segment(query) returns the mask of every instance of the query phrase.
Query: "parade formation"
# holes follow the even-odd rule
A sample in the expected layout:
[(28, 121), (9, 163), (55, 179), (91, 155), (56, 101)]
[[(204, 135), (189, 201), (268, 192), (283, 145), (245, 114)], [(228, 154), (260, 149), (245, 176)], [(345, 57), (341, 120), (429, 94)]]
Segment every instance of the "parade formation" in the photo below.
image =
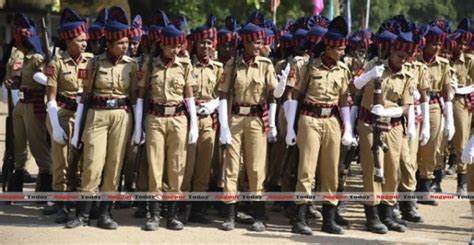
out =
[[(147, 27), (139, 14), (131, 20), (121, 7), (115, 6), (101, 10), (93, 23), (88, 23), (72, 9), (66, 7), (61, 13), (55, 43), (27, 16), (21, 13), (15, 14), (13, 27), (15, 35), (3, 60), (6, 72), (3, 80), (8, 96), (10, 125), (7, 122), (7, 147), (2, 170), (5, 192), (22, 192), (27, 175), (25, 164), (31, 154), (39, 168), (35, 192), (78, 192), (92, 194), (112, 192), (181, 193), (221, 193), (232, 196), (244, 191), (258, 197), (266, 193), (343, 194), (347, 186), (346, 179), (352, 165), (361, 164), (363, 192), (375, 198), (359, 202), (365, 212), (367, 230), (374, 233), (405, 232), (409, 222), (422, 223), (425, 219), (416, 211), (426, 205), (439, 205), (435, 199), (425, 198), (416, 201), (415, 193), (442, 193), (442, 180), (447, 168), (457, 175), (457, 194), (466, 195), (474, 190), (474, 137), (470, 141), (474, 88), (474, 42), (470, 18), (463, 18), (457, 26), (442, 18), (426, 23), (415, 23), (400, 15), (389, 18), (375, 31), (361, 29), (351, 33), (344, 17), (338, 16), (331, 20), (321, 15), (288, 20), (281, 29), (257, 10), (240, 23), (233, 15), (219, 21), (211, 13), (204, 24), (190, 29), (184, 16), (168, 17), (165, 11), (157, 9)], [(326, 196), (320, 203), (308, 198), (282, 202), (224, 200), (220, 202), (198, 201), (142, 201), (138, 202), (86, 201), (54, 201), (41, 209), (42, 215), (55, 215), (55, 222), (73, 228), (90, 225), (97, 218), (97, 227), (116, 230), (119, 226), (112, 216), (113, 206), (136, 207), (133, 217), (146, 219), (141, 229), (151, 232), (159, 229), (162, 216), (169, 230), (182, 230), (187, 223), (212, 224), (206, 210), (216, 208), (224, 221), (218, 228), (227, 231), (235, 229), (235, 222), (249, 224), (251, 231), (264, 232), (272, 216), (265, 212), (267, 206), (287, 217), (295, 234), (313, 235), (308, 218), (322, 217), (322, 232), (342, 235), (349, 224), (341, 212), (345, 203)], [(471, 207), (474, 216), (474, 202), (471, 198)]]

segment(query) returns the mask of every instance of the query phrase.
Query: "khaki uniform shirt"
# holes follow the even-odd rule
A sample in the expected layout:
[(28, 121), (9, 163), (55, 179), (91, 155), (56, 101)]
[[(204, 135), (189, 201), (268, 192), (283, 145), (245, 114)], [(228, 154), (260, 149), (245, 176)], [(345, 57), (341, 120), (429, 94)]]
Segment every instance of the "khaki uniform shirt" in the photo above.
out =
[(121, 98), (130, 97), (132, 101), (135, 97), (134, 93), (138, 78), (138, 67), (136, 62), (128, 56), (123, 56), (114, 64), (108, 59), (105, 53), (91, 59), (86, 68), (87, 72), (83, 81), (84, 92), (92, 92), (93, 96), (113, 97), (117, 97)]
[(236, 77), (233, 73), (234, 67), (234, 58), (230, 59), (226, 64), (224, 68), (224, 73), (219, 83), (219, 91), (226, 93), (232, 92), (231, 96), (233, 96), (234, 103), (255, 105), (264, 103), (270, 96), (274, 96), (271, 93), (278, 83), (273, 64), (268, 58), (257, 56), (252, 64), (248, 65), (243, 62), (239, 56), (236, 66)]
[(44, 60), (44, 56), (40, 54), (34, 53), (34, 51), (30, 51), (30, 52), (24, 55), (24, 61), (21, 70), (21, 74), (22, 82), (20, 88), (21, 89), (43, 90), (44, 86), (33, 80), (33, 75), (37, 72), (39, 72), (43, 70), (44, 64), (43, 65)]
[(191, 74), (195, 82), (193, 86), (193, 94), (196, 100), (201, 100), (206, 101), (211, 100), (217, 98), (218, 82), (223, 72), (223, 67), (222, 63), (210, 59), (208, 64), (203, 64), (197, 61), (196, 61)]
[(148, 72), (149, 66), (145, 64), (144, 71), (145, 74), (144, 79), (140, 79), (138, 86), (149, 90), (149, 98), (156, 103), (163, 104), (174, 104), (181, 103), (184, 99), (184, 86), (193, 86), (195, 82), (191, 72), (193, 68), (189, 59), (181, 57), (176, 57), (167, 67), (159, 56), (152, 59), (152, 67), (151, 72)]
[(83, 79), (85, 79), (87, 65), (90, 59), (94, 57), (92, 53), (83, 53), (77, 65), (75, 60), (69, 55), (68, 51), (56, 56), (49, 64), (46, 69), (46, 74), (48, 77), (47, 85), (53, 87), (57, 87), (57, 93), (65, 96), (70, 97), (76, 96), (77, 92), (82, 92), (82, 87)]
[[(402, 69), (396, 73), (393, 73), (388, 64), (388, 60), (384, 61), (385, 69), (381, 78), (383, 104), (384, 108), (390, 108), (399, 107), (405, 105), (413, 104), (413, 92), (415, 88), (415, 80), (412, 74), (407, 71), (406, 67), (402, 67)], [(365, 85), (363, 89), (363, 95), (361, 103), (363, 108), (370, 109), (373, 104), (374, 90), (374, 79)], [(377, 64), (372, 62), (370, 66), (374, 66)]]
[(329, 105), (335, 105), (339, 104), (342, 95), (347, 95), (350, 76), (350, 71), (344, 63), (338, 61), (336, 65), (331, 68), (326, 67), (322, 62), (320, 58), (309, 60), (303, 67), (294, 88), (305, 94), (305, 100), (313, 103)]

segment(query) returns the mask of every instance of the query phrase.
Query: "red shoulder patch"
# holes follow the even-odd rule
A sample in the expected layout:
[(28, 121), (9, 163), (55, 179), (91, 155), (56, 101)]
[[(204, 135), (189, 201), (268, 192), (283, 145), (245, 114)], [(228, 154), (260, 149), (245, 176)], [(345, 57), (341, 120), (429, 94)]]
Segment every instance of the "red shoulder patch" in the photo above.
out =
[(87, 79), (88, 77), (88, 70), (86, 69), (79, 69), (78, 72), (78, 78), (81, 79)]
[(49, 77), (53, 76), (55, 72), (55, 67), (51, 65), (50, 65), (46, 67), (46, 70), (45, 75)]
[(296, 70), (293, 66), (292, 69), (291, 67), (288, 75), (288, 78), (295, 78), (296, 76)]
[(219, 83), (224, 83), (225, 81), (225, 74), (222, 74), (219, 80)]
[(22, 62), (15, 62), (13, 65), (13, 70), (16, 71), (20, 70), (22, 68), (23, 64)]

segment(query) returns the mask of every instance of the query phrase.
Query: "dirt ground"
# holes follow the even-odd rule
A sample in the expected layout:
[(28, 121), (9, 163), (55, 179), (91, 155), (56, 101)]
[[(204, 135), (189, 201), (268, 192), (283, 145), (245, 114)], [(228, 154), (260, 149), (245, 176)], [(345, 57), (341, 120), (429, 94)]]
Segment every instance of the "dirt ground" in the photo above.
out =
[[(136, 219), (132, 217), (133, 209), (119, 209), (113, 210), (113, 214), (119, 225), (118, 230), (114, 231), (105, 230), (95, 227), (96, 222), (92, 220), (92, 226), (69, 230), (60, 225), (54, 223), (54, 216), (45, 216), (41, 214), (42, 206), (34, 203), (15, 203), (11, 205), (0, 204), (0, 244), (37, 243), (139, 243), (263, 243), (292, 243), (296, 242), (309, 243), (368, 244), (400, 244), (404, 243), (417, 244), (467, 244), (471, 237), (472, 223), (470, 208), (468, 201), (440, 201), (440, 205), (436, 207), (419, 205), (419, 211), (425, 219), (424, 224), (416, 224), (410, 223), (408, 231), (404, 233), (390, 232), (384, 235), (373, 234), (365, 230), (363, 205), (355, 203), (348, 204), (348, 211), (344, 215), (350, 222), (350, 226), (342, 236), (331, 235), (320, 232), (321, 226), (321, 219), (311, 222), (314, 236), (304, 236), (291, 233), (291, 228), (286, 218), (280, 213), (271, 212), (267, 203), (267, 215), (269, 219), (266, 232), (258, 233), (247, 231), (247, 225), (237, 224), (235, 231), (226, 232), (218, 229), (222, 221), (212, 209), (209, 213), (214, 220), (213, 224), (201, 225), (189, 224), (181, 231), (175, 231), (167, 230), (164, 226), (165, 222), (163, 219), (159, 231), (151, 232), (142, 231), (140, 227), (145, 223), (145, 219)], [(456, 190), (456, 180), (454, 176), (448, 176), (443, 182), (443, 188), (445, 192), (453, 194)], [(347, 183), (356, 190), (361, 188), (360, 170), (356, 167), (355, 176), (350, 178)], [(0, 116), (0, 157), (3, 156), (4, 122), (5, 116), (3, 112)], [(37, 173), (37, 169), (34, 163), (29, 163), (28, 168), (31, 173)], [(33, 191), (31, 183), (25, 190)], [(0, 108), (0, 113), (5, 111), (3, 104)]]

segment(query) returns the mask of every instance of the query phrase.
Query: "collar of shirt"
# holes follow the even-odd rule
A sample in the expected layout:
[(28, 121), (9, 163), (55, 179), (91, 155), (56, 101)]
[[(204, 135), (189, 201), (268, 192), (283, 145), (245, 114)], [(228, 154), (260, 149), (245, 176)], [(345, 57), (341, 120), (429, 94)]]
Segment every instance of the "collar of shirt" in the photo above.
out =
[(393, 67), (390, 63), (389, 59), (385, 59), (384, 61), (383, 59), (383, 64), (386, 69), (390, 71), (390, 75), (388, 76), (395, 76), (397, 75), (403, 76), (405, 75), (401, 73), (407, 68), (406, 66), (402, 66), (402, 67), (398, 69), (394, 68), (391, 67)]
[(205, 66), (205, 65), (209, 65), (210, 63), (210, 58), (207, 56), (203, 57), (197, 57), (199, 63)]
[(334, 60), (323, 53), (322, 55), (321, 53), (321, 62), (326, 68), (331, 69), (337, 65), (337, 61), (334, 61)]
[(432, 57), (425, 56), (423, 53), (421, 60), (422, 59), (423, 62), (428, 65), (431, 65), (435, 63), (439, 63), (439, 55), (436, 55)]
[(27, 58), (27, 59), (31, 59), (31, 57), (36, 53), (32, 50), (31, 50), (26, 54), (23, 56)]
[(244, 63), (248, 66), (252, 65), (254, 62), (255, 64), (256, 56), (244, 54), (243, 57), (243, 61), (242, 59), (243, 63)]
[(154, 58), (154, 63), (155, 63), (160, 66), (165, 68), (169, 68), (176, 65), (181, 66), (180, 62), (177, 60), (180, 58), (176, 57), (173, 60), (169, 59), (166, 65), (161, 57), (162, 56), (159, 56)]
[(395, 67), (389, 59), (388, 61), (388, 66), (393, 73), (397, 73), (401, 71), (403, 67), (404, 66), (400, 67)]
[(196, 67), (209, 67), (213, 68), (213, 65), (211, 59), (210, 60), (208, 56), (207, 59), (200, 59), (199, 57), (195, 56), (194, 60), (193, 64), (194, 63)]
[(70, 54), (66, 51), (61, 54), (61, 55), (65, 63), (72, 62), (76, 65), (86, 61), (86, 59), (84, 59), (84, 55), (81, 54), (77, 59), (78, 60), (73, 59)]
[[(243, 66), (248, 67), (252, 66), (257, 67), (258, 67), (260, 62), (258, 62), (259, 56), (255, 56), (252, 63), (249, 64), (245, 62), (244, 58), (243, 56), (239, 56), (237, 59), (236, 63), (237, 67)], [(230, 63), (233, 64), (233, 61)]]
[(105, 55), (109, 61), (113, 64), (117, 64), (122, 60), (123, 56), (124, 55), (117, 56), (119, 57), (114, 57), (107, 52), (105, 52)]
[(453, 63), (459, 62), (464, 63), (465, 63), (465, 57), (463, 52), (462, 52), (459, 57), (455, 58)]

